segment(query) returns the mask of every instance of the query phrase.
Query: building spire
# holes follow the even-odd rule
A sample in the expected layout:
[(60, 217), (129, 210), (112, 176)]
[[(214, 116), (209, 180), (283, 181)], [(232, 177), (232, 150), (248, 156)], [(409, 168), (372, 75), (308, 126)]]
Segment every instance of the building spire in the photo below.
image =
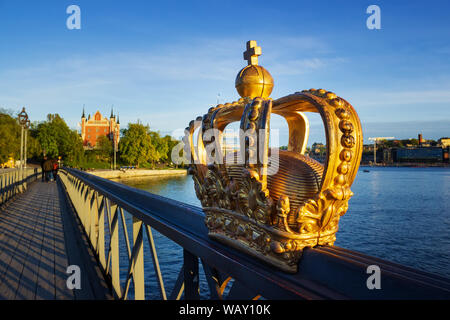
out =
[(85, 118), (85, 106), (83, 103), (83, 108), (82, 117), (80, 118)]
[(119, 116), (119, 112), (117, 115), (117, 124), (120, 124)]
[(110, 118), (114, 118), (113, 109), (113, 105), (111, 108), (111, 113)]

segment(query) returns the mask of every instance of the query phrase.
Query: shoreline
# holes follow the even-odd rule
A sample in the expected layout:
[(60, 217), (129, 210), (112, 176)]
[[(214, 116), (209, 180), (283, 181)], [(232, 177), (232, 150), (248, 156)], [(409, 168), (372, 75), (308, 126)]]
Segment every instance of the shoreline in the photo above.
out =
[(374, 165), (368, 164), (360, 164), (360, 167), (413, 167), (420, 168), (435, 167), (446, 168), (450, 168), (450, 164), (446, 163), (398, 163), (394, 164), (390, 163), (392, 164), (378, 164)]
[(186, 175), (188, 174), (186, 169), (166, 169), (160, 170), (142, 169), (144, 170), (138, 169), (131, 170), (124, 170), (126, 171), (118, 170), (102, 170), (86, 171), (93, 175), (107, 179), (116, 179), (138, 177), (146, 177), (169, 176), (175, 176)]

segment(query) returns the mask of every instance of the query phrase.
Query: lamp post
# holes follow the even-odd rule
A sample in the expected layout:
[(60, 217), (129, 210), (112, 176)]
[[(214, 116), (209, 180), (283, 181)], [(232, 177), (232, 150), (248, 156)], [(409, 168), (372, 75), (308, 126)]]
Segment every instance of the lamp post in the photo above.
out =
[(25, 126), (24, 127), (25, 131), (24, 136), (24, 164), (25, 170), (27, 167), (27, 142), (28, 130), (30, 127), (30, 120), (28, 119)]
[[(20, 178), (22, 184), (23, 182), (24, 176), (24, 171), (23, 173), (24, 165), (24, 150), (26, 153), (26, 129), (28, 129), (29, 123), (28, 115), (27, 114), (25, 110), (25, 106), (22, 110), (18, 115), (18, 121), (21, 127), (21, 137), (20, 158), (19, 174)], [(22, 192), (24, 189), (23, 184), (22, 185)], [(25, 131), (25, 140), (24, 137), (24, 132)], [(25, 151), (24, 149), (25, 146)], [(26, 154), (25, 157), (26, 159)]]

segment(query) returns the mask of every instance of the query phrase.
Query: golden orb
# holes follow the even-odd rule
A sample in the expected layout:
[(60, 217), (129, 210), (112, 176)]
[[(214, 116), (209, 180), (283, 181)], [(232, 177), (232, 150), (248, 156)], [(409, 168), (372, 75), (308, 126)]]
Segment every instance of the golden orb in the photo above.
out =
[(244, 98), (251, 98), (260, 97), (265, 98), (269, 97), (272, 91), (274, 84), (273, 79), (271, 75), (266, 69), (261, 66), (257, 65), (248, 65), (239, 71), (235, 82), (235, 86), (240, 96)]

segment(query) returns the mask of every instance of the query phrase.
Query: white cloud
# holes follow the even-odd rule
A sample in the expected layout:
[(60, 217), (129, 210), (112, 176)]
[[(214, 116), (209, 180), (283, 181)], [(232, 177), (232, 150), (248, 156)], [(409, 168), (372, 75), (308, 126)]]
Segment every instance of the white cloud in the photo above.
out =
[[(245, 39), (199, 39), (165, 45), (146, 50), (134, 51), (103, 52), (97, 55), (74, 55), (50, 61), (30, 61), (28, 65), (15, 66), (13, 62), (9, 69), (0, 70), (0, 106), (19, 109), (23, 105), (31, 107), (29, 114), (32, 119), (44, 120), (46, 113), (60, 113), (72, 128), (77, 126), (83, 104), (86, 104), (86, 113), (92, 113), (98, 109), (102, 112), (109, 112), (112, 103), (119, 110), (122, 125), (138, 119), (156, 129), (169, 131), (178, 128), (184, 128), (191, 119), (206, 112), (209, 106), (215, 103), (216, 93), (221, 92), (222, 100), (231, 101), (237, 97), (234, 87), (234, 77), (245, 64), (241, 55), (245, 48)], [(308, 73), (325, 74), (330, 67), (338, 69), (350, 63), (346, 57), (337, 57), (329, 46), (319, 39), (311, 37), (266, 37), (257, 43), (262, 46), (263, 52), (260, 62), (281, 80), (287, 81), (289, 77)], [(450, 86), (440, 83), (427, 90), (386, 90), (382, 85), (374, 89), (361, 88), (344, 90), (343, 97), (347, 99), (357, 108), (363, 122), (371, 118), (374, 109), (390, 107), (450, 102)], [(318, 140), (321, 136), (322, 126), (317, 126), (318, 130), (311, 132)], [(384, 121), (377, 115), (373, 121)], [(411, 79), (417, 86), (417, 79)]]
[[(31, 61), (26, 65), (16, 65), (12, 62), (10, 68), (0, 70), (0, 104), (7, 107), (16, 108), (23, 105), (29, 106), (33, 118), (44, 119), (47, 113), (58, 112), (69, 121), (71, 126), (75, 126), (83, 104), (89, 109), (115, 104), (119, 108), (126, 108), (121, 117), (126, 122), (126, 115), (142, 114), (144, 107), (146, 116), (141, 116), (141, 120), (153, 123), (157, 118), (158, 124), (174, 125), (173, 116), (181, 110), (189, 110), (195, 115), (196, 111), (191, 107), (196, 104), (199, 112), (206, 112), (209, 103), (215, 103), (216, 92), (222, 92), (222, 99), (237, 99), (234, 87), (234, 79), (239, 69), (246, 65), (241, 53), (245, 50), (245, 39), (199, 39), (168, 44), (141, 51), (131, 51), (103, 52), (99, 54), (79, 54), (40, 61)], [(303, 59), (295, 58), (300, 50), (307, 49), (312, 54), (326, 50), (326, 44), (312, 37), (286, 38), (266, 37), (258, 44), (263, 46), (263, 59), (278, 75), (283, 74), (291, 75), (322, 68), (327, 65), (327, 59), (311, 57)], [(287, 67), (275, 62), (282, 56)], [(162, 107), (165, 114), (156, 117)]]

